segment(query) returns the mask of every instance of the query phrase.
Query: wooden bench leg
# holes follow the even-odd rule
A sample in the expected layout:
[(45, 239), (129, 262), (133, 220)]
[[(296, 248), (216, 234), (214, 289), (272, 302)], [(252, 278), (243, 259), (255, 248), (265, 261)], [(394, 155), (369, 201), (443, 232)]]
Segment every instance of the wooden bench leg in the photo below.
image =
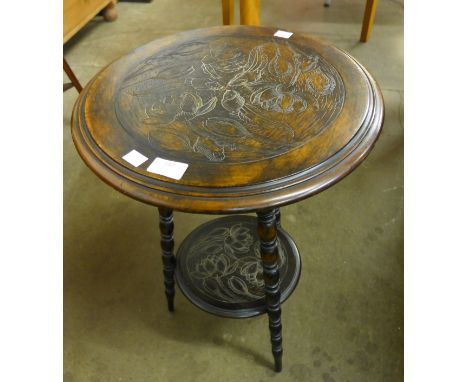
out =
[(240, 0), (240, 24), (245, 25), (260, 25), (260, 0)]
[[(78, 80), (74, 74), (74, 73), (66, 61), (64, 57), (63, 60), (63, 69), (69, 78), (73, 86), (75, 87), (79, 94), (82, 90), (82, 87)], [(68, 89), (68, 88), (65, 84), (64, 87), (64, 91)]]
[(102, 10), (102, 14), (103, 16), (105, 21), (110, 22), (114, 21), (116, 20), (118, 16), (116, 8), (116, 4), (115, 0), (113, 0), (108, 3), (108, 5)]
[(234, 0), (222, 0), (222, 7), (223, 25), (232, 25), (234, 22)]
[(374, 20), (377, 5), (378, 1), (376, 0), (367, 0), (365, 10), (361, 33), (360, 41), (363, 42), (367, 42), (370, 36), (371, 31)]

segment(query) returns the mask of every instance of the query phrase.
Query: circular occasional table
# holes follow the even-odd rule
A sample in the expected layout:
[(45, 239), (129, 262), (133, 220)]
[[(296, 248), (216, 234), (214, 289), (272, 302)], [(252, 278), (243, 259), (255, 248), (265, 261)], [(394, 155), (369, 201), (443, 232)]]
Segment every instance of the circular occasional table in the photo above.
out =
[[(76, 102), (72, 119), (72, 135), (77, 150), (91, 170), (117, 190), (135, 199), (158, 207), (165, 289), (169, 311), (174, 310), (175, 278), (184, 296), (201, 309), (221, 316), (238, 318), (267, 313), (276, 372), (282, 369), (281, 304), (293, 291), (299, 279), (301, 262), (298, 250), (290, 235), (281, 227), (279, 208), (311, 196), (329, 187), (350, 173), (369, 153), (378, 137), (383, 123), (383, 99), (376, 82), (354, 58), (333, 46), (310, 36), (260, 27), (233, 26), (209, 28), (185, 32), (162, 38), (138, 48), (106, 67), (89, 82)], [(173, 251), (173, 210), (192, 213), (230, 214), (199, 226), (182, 242), (175, 257)], [(255, 212), (256, 216), (238, 214)]]

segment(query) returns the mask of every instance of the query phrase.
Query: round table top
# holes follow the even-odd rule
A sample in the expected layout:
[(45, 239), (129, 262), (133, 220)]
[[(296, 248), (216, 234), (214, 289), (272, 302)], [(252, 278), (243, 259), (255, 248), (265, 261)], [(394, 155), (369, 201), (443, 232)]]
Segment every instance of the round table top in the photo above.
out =
[(121, 192), (145, 203), (187, 212), (228, 213), (259, 210), (289, 204), (319, 192), (346, 176), (366, 157), (379, 135), (383, 121), (383, 99), (376, 83), (363, 66), (345, 52), (311, 36), (295, 33), (288, 38), (275, 35), (276, 29), (259, 27), (231, 26), (193, 30), (158, 39), (138, 48), (107, 66), (90, 81), (77, 100), (72, 117), (72, 133), (76, 148), (85, 162), (98, 176)]

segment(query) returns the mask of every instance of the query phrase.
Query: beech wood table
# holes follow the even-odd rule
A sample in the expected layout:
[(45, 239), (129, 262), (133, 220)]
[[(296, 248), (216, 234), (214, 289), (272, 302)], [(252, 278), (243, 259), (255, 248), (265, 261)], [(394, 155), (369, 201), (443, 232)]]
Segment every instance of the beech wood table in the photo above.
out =
[[(301, 262), (298, 250), (291, 237), (281, 228), (279, 207), (302, 200), (331, 186), (352, 171), (367, 156), (378, 137), (383, 123), (383, 99), (376, 83), (365, 69), (351, 56), (329, 44), (307, 35), (278, 33), (276, 29), (256, 27), (232, 26), (189, 31), (156, 40), (133, 51), (106, 67), (89, 82), (77, 100), (72, 117), (72, 135), (78, 152), (89, 167), (103, 180), (126, 195), (159, 208), (159, 216), (165, 289), (169, 310), (174, 311), (175, 277), (183, 294), (193, 303), (208, 312), (227, 317), (241, 318), (267, 313), (276, 372), (282, 369), (281, 303), (290, 296), (299, 280)], [(196, 213), (232, 215), (213, 220), (194, 230), (182, 243), (174, 257), (173, 210)], [(255, 212), (256, 216), (238, 214)]]

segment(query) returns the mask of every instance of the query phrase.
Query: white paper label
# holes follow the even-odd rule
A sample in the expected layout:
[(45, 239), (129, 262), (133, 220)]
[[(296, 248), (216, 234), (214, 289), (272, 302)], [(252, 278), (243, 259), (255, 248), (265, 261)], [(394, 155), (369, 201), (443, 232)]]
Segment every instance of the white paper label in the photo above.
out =
[(279, 30), (274, 34), (275, 37), (279, 37), (287, 39), (291, 37), (293, 33), (285, 31)]
[(133, 150), (128, 153), (121, 158), (136, 167), (140, 166), (143, 163), (149, 159), (137, 151)]
[(158, 157), (151, 164), (147, 169), (147, 171), (160, 175), (162, 175), (173, 179), (180, 180), (188, 167), (188, 164), (180, 162), (166, 160)]

